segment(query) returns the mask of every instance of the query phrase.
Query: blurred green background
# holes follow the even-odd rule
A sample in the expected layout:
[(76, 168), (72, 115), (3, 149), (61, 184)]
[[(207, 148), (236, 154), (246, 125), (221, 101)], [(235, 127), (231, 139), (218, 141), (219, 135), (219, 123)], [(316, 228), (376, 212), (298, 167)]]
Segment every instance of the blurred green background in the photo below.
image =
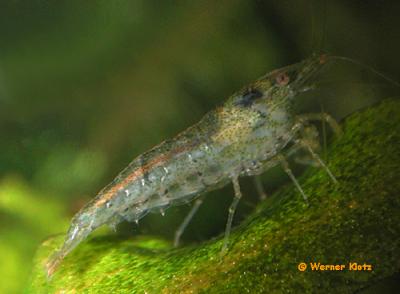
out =
[[(238, 0), (212, 1), (117, 1), (85, 1), (5, 0), (0, 2), (0, 274), (2, 278), (0, 293), (17, 293), (24, 289), (29, 277), (32, 257), (38, 245), (50, 235), (65, 232), (70, 218), (136, 156), (194, 123), (235, 91), (268, 71), (300, 60), (315, 52), (323, 51), (356, 59), (385, 73), (400, 82), (398, 53), (400, 49), (400, 3), (396, 1), (259, 1)], [(396, 87), (367, 70), (349, 63), (339, 62), (326, 72), (319, 88), (301, 102), (300, 109), (318, 111), (322, 108), (340, 118), (373, 102), (396, 93)], [(211, 193), (183, 236), (184, 243), (199, 242), (217, 235), (223, 231), (232, 194), (231, 186)], [(122, 224), (117, 233), (129, 235), (146, 234), (160, 235), (169, 240), (189, 209), (185, 206), (170, 209), (164, 217), (157, 215), (148, 215), (140, 225)], [(245, 178), (243, 185), (245, 197), (235, 218), (236, 224), (253, 209), (258, 199), (251, 181)], [(288, 181), (282, 171), (276, 170), (263, 177), (268, 193)]]

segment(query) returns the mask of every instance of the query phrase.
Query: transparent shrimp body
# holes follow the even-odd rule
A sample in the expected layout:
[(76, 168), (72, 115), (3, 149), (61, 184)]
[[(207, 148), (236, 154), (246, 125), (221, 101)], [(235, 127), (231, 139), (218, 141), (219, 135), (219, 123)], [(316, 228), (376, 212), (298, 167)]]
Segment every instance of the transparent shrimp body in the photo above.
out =
[(179, 134), (171, 140), (167, 140), (133, 160), (123, 171), (74, 217), (63, 247), (48, 260), (47, 271), (50, 277), (64, 257), (98, 227), (105, 224), (113, 226), (124, 220), (136, 222), (150, 211), (157, 210), (163, 213), (168, 206), (188, 202), (210, 190), (216, 189), (232, 182), (235, 189), (235, 200), (231, 207), (228, 219), (226, 241), (229, 235), (230, 225), (236, 205), (241, 196), (238, 181), (239, 177), (260, 174), (271, 166), (283, 161), (280, 154), (290, 144), (299, 144), (301, 130), (306, 124), (307, 118), (297, 119), (292, 112), (292, 103), (297, 94), (309, 89), (309, 83), (319, 69), (326, 64), (326, 55), (314, 56), (299, 63), (276, 70), (264, 76), (252, 84), (234, 94), (221, 106), (206, 114), (198, 123)]

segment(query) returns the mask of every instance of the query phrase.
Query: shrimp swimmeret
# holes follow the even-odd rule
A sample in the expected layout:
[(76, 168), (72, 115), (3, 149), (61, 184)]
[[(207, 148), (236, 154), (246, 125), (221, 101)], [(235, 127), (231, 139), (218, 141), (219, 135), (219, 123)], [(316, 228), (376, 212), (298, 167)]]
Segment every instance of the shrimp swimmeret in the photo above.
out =
[(309, 82), (331, 57), (326, 55), (311, 57), (303, 61), (271, 72), (234, 94), (221, 106), (209, 112), (196, 124), (190, 127), (171, 140), (167, 140), (136, 158), (107, 186), (91, 201), (80, 210), (73, 218), (64, 243), (59, 251), (52, 255), (46, 265), (48, 277), (52, 275), (65, 256), (87, 237), (92, 231), (105, 224), (113, 227), (124, 220), (136, 222), (151, 210), (158, 210), (163, 213), (168, 206), (186, 202), (197, 198), (192, 209), (177, 232), (175, 240), (176, 245), (185, 227), (202, 202), (200, 195), (223, 186), (231, 182), (234, 188), (234, 199), (229, 209), (224, 242), (222, 250), (226, 249), (235, 210), (241, 196), (238, 178), (242, 176), (255, 176), (278, 164), (282, 166), (307, 202), (306, 195), (293, 175), (285, 158), (291, 152), (301, 148), (308, 150), (315, 161), (326, 170), (335, 182), (333, 175), (317, 155), (314, 148), (315, 138), (308, 137), (306, 130), (311, 128), (310, 120), (326, 120), (334, 130), (340, 130), (335, 121), (328, 114), (306, 114), (295, 116), (292, 107), (294, 98), (300, 93), (311, 89)]

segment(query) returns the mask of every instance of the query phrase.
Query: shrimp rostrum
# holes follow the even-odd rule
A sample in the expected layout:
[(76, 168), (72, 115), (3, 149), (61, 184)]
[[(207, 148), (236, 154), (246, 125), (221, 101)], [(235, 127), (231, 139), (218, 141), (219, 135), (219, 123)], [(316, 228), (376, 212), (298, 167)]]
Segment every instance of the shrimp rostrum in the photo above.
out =
[(65, 256), (87, 237), (92, 231), (105, 224), (113, 227), (124, 220), (137, 222), (150, 211), (158, 210), (162, 213), (171, 205), (188, 202), (195, 199), (194, 206), (176, 233), (175, 244), (179, 243), (179, 237), (202, 201), (202, 194), (232, 182), (234, 190), (234, 199), (229, 209), (224, 241), (222, 249), (226, 249), (235, 210), (241, 195), (238, 177), (259, 175), (271, 167), (280, 163), (307, 202), (307, 197), (291, 171), (285, 158), (293, 151), (302, 148), (308, 151), (314, 160), (327, 171), (331, 178), (335, 180), (332, 174), (316, 153), (312, 141), (316, 139), (308, 135), (311, 120), (325, 120), (335, 130), (340, 130), (335, 121), (325, 113), (295, 115), (293, 109), (294, 98), (299, 94), (312, 88), (310, 84), (317, 73), (330, 59), (325, 55), (311, 57), (303, 61), (271, 72), (234, 94), (221, 106), (209, 112), (196, 124), (190, 127), (171, 140), (167, 140), (136, 158), (107, 186), (91, 201), (80, 210), (73, 218), (64, 243), (59, 251), (52, 255), (47, 264), (47, 275), (51, 276)]

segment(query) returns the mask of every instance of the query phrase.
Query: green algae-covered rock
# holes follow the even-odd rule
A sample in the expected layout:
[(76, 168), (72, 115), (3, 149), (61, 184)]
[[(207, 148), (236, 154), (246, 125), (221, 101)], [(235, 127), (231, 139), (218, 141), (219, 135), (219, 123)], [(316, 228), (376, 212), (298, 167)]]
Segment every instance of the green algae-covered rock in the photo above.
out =
[[(339, 181), (335, 186), (323, 169), (310, 168), (300, 179), (302, 186), (310, 199), (310, 206), (306, 205), (294, 187), (289, 185), (262, 203), (248, 219), (232, 232), (229, 252), (220, 258), (221, 238), (203, 243), (196, 246), (173, 249), (169, 242), (142, 236), (132, 239), (112, 237), (93, 237), (76, 248), (65, 260), (51, 280), (47, 280), (44, 269), (46, 258), (62, 243), (63, 237), (49, 239), (38, 249), (29, 293), (198, 293), (251, 293), (314, 292), (347, 293), (368, 287), (376, 282), (397, 272), (400, 268), (400, 100), (387, 100), (378, 105), (351, 115), (343, 122), (344, 135), (331, 144), (327, 163)], [(312, 270), (310, 263), (315, 263), (346, 266), (341, 270)], [(298, 266), (303, 261), (307, 266), (306, 271), (299, 271)], [(363, 270), (354, 270), (355, 263)], [(351, 262), (354, 269), (349, 268)]]

